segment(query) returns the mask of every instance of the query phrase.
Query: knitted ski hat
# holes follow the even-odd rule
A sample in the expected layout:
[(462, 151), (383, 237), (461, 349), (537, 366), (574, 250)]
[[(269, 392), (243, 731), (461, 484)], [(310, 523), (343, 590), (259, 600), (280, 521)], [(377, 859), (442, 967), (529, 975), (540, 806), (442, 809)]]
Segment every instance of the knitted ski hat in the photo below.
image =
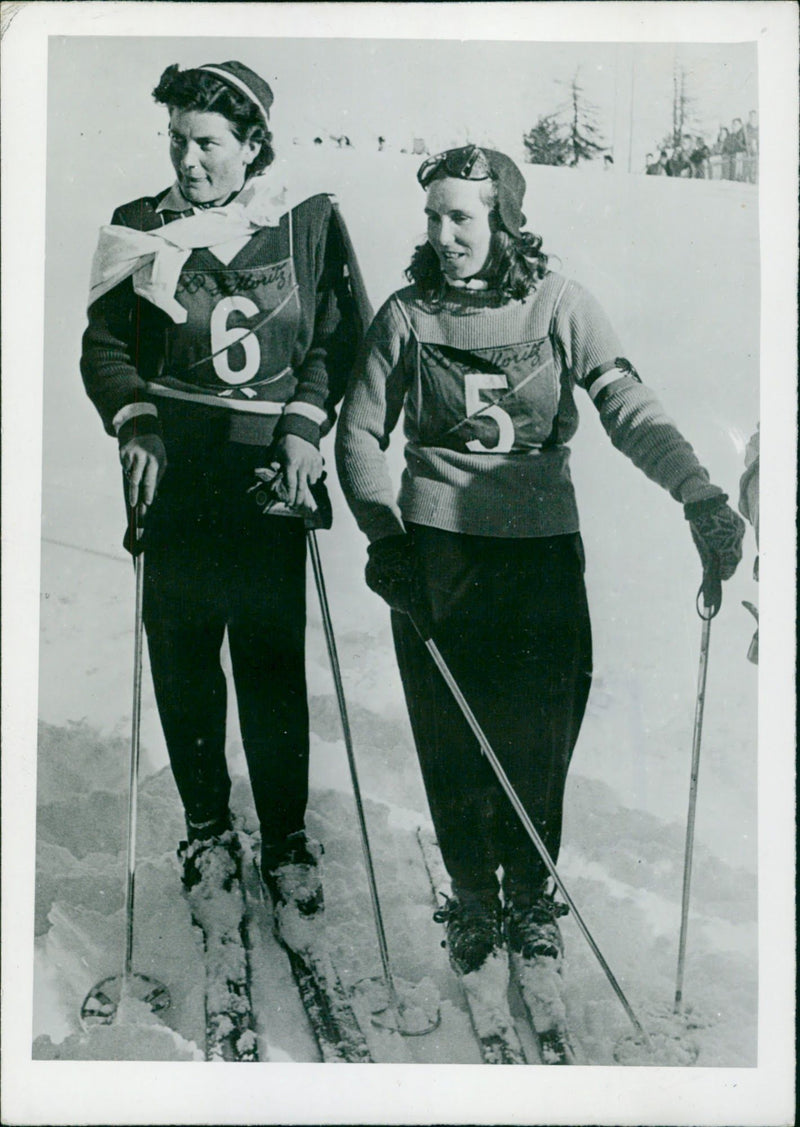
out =
[(471, 145), (448, 150), (426, 159), (420, 167), (417, 174), (418, 183), (426, 189), (434, 180), (449, 177), (470, 180), (492, 180), (496, 185), (498, 210), (503, 227), (513, 236), (519, 236), (521, 228), (525, 226), (526, 218), (521, 209), (527, 183), (518, 167), (510, 157), (498, 151)]
[(252, 70), (245, 65), (237, 61), (229, 61), (224, 63), (214, 64), (204, 64), (196, 69), (213, 74), (217, 79), (244, 95), (259, 109), (267, 125), (269, 121), (269, 111), (274, 99), (272, 91), (268, 83)]

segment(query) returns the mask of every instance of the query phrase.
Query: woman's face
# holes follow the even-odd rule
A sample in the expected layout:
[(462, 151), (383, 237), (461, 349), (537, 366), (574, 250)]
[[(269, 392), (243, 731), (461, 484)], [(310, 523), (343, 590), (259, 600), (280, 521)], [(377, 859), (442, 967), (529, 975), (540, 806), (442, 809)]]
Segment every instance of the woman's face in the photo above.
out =
[(454, 279), (466, 279), (478, 274), (485, 265), (489, 256), (492, 232), (489, 220), (490, 210), (484, 199), (486, 182), (465, 180), (454, 178), (443, 178), (434, 181), (427, 190), (426, 208), (428, 241), (436, 253), (444, 275)]
[(196, 205), (213, 205), (223, 203), (243, 186), (246, 169), (259, 153), (260, 144), (249, 140), (241, 141), (233, 133), (230, 121), (222, 114), (172, 108), (170, 112), (170, 156), (181, 190), (188, 201)]

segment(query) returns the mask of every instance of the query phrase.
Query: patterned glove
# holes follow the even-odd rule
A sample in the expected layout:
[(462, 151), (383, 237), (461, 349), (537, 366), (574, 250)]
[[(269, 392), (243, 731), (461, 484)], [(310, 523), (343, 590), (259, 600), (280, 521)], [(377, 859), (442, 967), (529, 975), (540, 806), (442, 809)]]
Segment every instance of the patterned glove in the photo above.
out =
[(413, 543), (409, 534), (400, 534), (382, 538), (369, 545), (365, 577), (368, 586), (383, 599), (393, 610), (415, 616), (419, 608), (419, 587)]
[(728, 498), (725, 493), (714, 497), (684, 505), (685, 518), (689, 521), (693, 540), (699, 552), (704, 571), (715, 570), (720, 580), (727, 580), (733, 575), (742, 557), (742, 542), (745, 530), (744, 520), (727, 504)]

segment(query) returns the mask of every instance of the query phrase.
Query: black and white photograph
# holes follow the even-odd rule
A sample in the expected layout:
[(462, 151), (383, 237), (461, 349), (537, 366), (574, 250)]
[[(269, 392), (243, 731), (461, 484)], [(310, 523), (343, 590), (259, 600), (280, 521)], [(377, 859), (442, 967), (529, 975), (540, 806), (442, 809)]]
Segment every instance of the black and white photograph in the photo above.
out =
[(794, 526), (796, 475), (797, 10), (780, 2), (679, 4), (4, 4), (3, 936), (5, 1121), (19, 1123), (790, 1123), (794, 1064)]

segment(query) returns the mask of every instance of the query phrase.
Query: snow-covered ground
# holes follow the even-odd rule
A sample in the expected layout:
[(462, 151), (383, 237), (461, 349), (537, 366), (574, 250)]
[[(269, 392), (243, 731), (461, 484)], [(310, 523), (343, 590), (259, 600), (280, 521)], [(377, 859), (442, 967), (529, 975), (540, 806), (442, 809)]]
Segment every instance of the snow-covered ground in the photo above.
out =
[[(131, 698), (133, 576), (122, 549), (117, 455), (80, 387), (77, 369), (87, 269), (97, 227), (125, 195), (87, 198), (68, 181), (63, 187), (71, 224), (51, 227), (48, 247), (41, 592), (34, 1056), (41, 1059), (199, 1059), (204, 1030), (201, 945), (180, 890), (174, 851), (183, 826), (147, 674), (143, 705), (135, 966), (169, 985), (173, 1005), (157, 1028), (134, 1023), (84, 1034), (77, 1017), (89, 986), (119, 969), (123, 950), (123, 843)], [(613, 450), (585, 399), (572, 467), (582, 515), (595, 646), (595, 680), (567, 791), (562, 867), (564, 878), (619, 981), (644, 1020), (671, 1003), (675, 985), (685, 824), (701, 624), (694, 603), (701, 568), (680, 508)], [(758, 213), (756, 189), (748, 186), (527, 167), (526, 212), (558, 269), (584, 283), (605, 306), (642, 378), (655, 388), (718, 482), (736, 499), (745, 441), (758, 422)], [(439, 998), (443, 1021), (435, 1033), (401, 1042), (371, 1032), (376, 1059), (477, 1064), (480, 1058), (431, 913), (430, 892), (413, 831), (429, 820), (393, 656), (386, 607), (363, 586), (365, 547), (337, 487), (329, 439), (326, 444), (335, 528), (319, 535), (395, 973)], [(693, 1016), (700, 1066), (750, 1066), (757, 1060), (756, 668), (745, 659), (753, 623), (740, 600), (759, 601), (751, 571), (756, 547), (748, 530), (743, 565), (724, 591), (723, 609), (712, 628), (684, 999)], [(310, 830), (325, 842), (326, 899), (334, 961), (347, 987), (380, 971), (342, 738), (315, 595), (310, 584), (308, 650), (312, 743)], [(399, 154), (305, 150), (299, 193), (322, 186), (337, 191), (376, 307), (400, 284), (410, 249), (423, 235), (422, 195), (414, 181), (416, 158)], [(305, 1061), (319, 1059), (282, 954), (263, 916), (254, 941), (253, 996), (263, 1059)], [(572, 1029), (586, 1063), (607, 1065), (629, 1022), (570, 916), (566, 918), (566, 1001)], [(238, 728), (230, 720), (229, 743), (236, 811), (249, 826), (253, 817)], [(400, 435), (390, 454), (399, 473)]]

